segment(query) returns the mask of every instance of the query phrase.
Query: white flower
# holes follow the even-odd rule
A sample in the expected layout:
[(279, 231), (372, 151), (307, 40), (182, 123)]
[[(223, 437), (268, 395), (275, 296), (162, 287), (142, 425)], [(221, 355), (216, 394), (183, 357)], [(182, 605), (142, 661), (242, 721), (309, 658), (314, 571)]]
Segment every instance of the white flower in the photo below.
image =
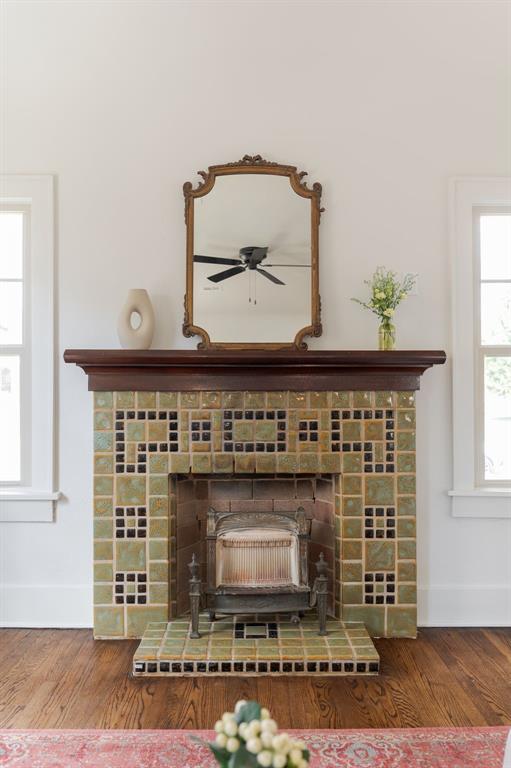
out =
[(262, 744), (260, 739), (256, 737), (252, 737), (247, 741), (246, 746), (247, 750), (252, 753), (256, 754), (260, 752), (262, 748)]
[(236, 714), (240, 711), (241, 708), (247, 704), (246, 700), (239, 700), (236, 704), (234, 710)]
[(260, 737), (263, 747), (268, 748), (272, 747), (273, 737), (273, 736), (269, 731), (265, 731), (263, 730)]
[(405, 299), (407, 297), (407, 293), (406, 291), (402, 291), (399, 296), (401, 300), (402, 299)]
[(224, 725), (224, 731), (226, 735), (232, 737), (237, 735), (238, 731), (238, 727), (236, 722), (233, 718), (232, 720), (228, 720)]
[(218, 720), (215, 724), (214, 729), (216, 733), (220, 733), (224, 731), (223, 730), (224, 725), (222, 720)]
[(392, 317), (393, 313), (394, 315), (394, 310), (389, 308), (390, 309), (385, 309), (383, 312), (384, 315), (388, 317)]
[(271, 751), (266, 750), (262, 750), (257, 756), (257, 760), (259, 764), (265, 768), (270, 768), (272, 765), (273, 756)]
[(304, 742), (300, 740), (295, 740), (297, 741), (293, 741), (293, 747), (302, 751), (303, 751), (307, 748), (305, 743)]
[(273, 758), (273, 768), (285, 768), (287, 761), (287, 756), (281, 753), (276, 753)]
[(303, 758), (302, 751), (302, 750), (297, 748), (293, 746), (289, 753), (289, 758), (293, 764), (293, 765), (298, 766), (299, 766)]
[(290, 741), (289, 737), (287, 733), (282, 733), (274, 736), (272, 743), (273, 749), (277, 752), (287, 753), (289, 749), (290, 745)]
[(269, 718), (264, 720), (261, 723), (261, 727), (263, 731), (269, 732), (275, 734), (278, 728), (277, 724), (274, 719)]
[(239, 749), (240, 745), (240, 741), (236, 738), (229, 738), (226, 744), (226, 748), (228, 752), (233, 753), (237, 751)]
[(307, 761), (304, 757), (298, 766), (298, 768), (308, 768), (309, 764), (308, 759)]
[(378, 291), (375, 293), (375, 297), (378, 299), (384, 299), (385, 297), (385, 293), (381, 291)]
[(242, 738), (246, 739), (247, 735), (248, 724), (244, 722), (241, 722), (238, 729), (239, 734)]
[(226, 712), (222, 715), (222, 719), (224, 723), (234, 718), (234, 713), (232, 712)]
[(270, 713), (268, 709), (266, 708), (262, 708), (261, 711), (261, 720), (265, 720), (270, 719)]
[(261, 724), (259, 720), (252, 720), (248, 725), (247, 729), (247, 733), (250, 737), (254, 737), (259, 735), (261, 731)]
[(223, 733), (218, 733), (215, 740), (216, 744), (221, 748), (225, 748), (225, 747), (227, 743), (227, 736)]

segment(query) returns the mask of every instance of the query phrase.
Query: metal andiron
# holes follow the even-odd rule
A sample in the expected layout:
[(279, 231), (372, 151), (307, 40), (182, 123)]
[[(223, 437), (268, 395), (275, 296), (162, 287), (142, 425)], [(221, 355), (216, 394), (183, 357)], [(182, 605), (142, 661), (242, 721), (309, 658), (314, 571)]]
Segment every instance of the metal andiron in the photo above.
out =
[(291, 621), (298, 621), (305, 611), (317, 606), (320, 635), (326, 635), (327, 593), (327, 563), (322, 553), (316, 565), (317, 576), (311, 589), (308, 574), (308, 546), (310, 539), (310, 522), (301, 506), (296, 512), (262, 513), (218, 512), (210, 507), (207, 517), (206, 547), (207, 551), (207, 583), (203, 594), (199, 574), (200, 566), (195, 553), (189, 566), (191, 575), (190, 585), (191, 628), (189, 637), (199, 637), (199, 612), (201, 599), (212, 621), (216, 614), (258, 614), (291, 613)]

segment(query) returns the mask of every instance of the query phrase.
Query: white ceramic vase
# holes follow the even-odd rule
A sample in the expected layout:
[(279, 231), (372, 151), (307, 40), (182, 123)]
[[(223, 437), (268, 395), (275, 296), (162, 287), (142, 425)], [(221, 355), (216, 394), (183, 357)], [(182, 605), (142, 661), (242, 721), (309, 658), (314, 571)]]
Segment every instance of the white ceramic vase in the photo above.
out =
[[(122, 347), (126, 349), (149, 349), (152, 342), (154, 331), (154, 311), (148, 294), (145, 289), (130, 289), (128, 293), (127, 299), (119, 315), (117, 327), (119, 339)], [(140, 325), (135, 329), (132, 324), (132, 315), (135, 311), (140, 316), (141, 320)]]

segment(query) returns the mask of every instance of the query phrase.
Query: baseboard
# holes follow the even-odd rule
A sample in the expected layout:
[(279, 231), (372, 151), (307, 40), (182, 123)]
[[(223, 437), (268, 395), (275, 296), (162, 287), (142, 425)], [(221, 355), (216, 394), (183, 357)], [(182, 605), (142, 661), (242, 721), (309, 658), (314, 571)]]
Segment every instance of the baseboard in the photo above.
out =
[[(0, 627), (41, 628), (92, 628), (92, 588), (88, 585), (25, 585), (5, 584), (0, 586)], [(481, 585), (464, 585), (448, 584), (418, 588), (418, 626), (423, 627), (496, 627), (511, 626), (511, 584)]]
[(92, 587), (86, 584), (64, 585), (58, 584), (30, 585), (2, 584), (0, 588), (0, 627), (41, 628), (92, 628)]
[(446, 585), (433, 585), (426, 587), (418, 587), (418, 626), (423, 627), (503, 627), (511, 626), (511, 584), (493, 584), (487, 585), (475, 584), (469, 585), (450, 584)]

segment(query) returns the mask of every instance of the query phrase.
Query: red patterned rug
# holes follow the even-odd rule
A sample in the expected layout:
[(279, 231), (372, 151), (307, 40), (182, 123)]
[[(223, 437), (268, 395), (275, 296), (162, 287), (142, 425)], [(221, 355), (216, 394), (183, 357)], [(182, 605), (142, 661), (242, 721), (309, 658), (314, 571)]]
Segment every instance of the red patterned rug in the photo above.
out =
[[(208, 750), (190, 740), (192, 734), (207, 738), (211, 736), (211, 732), (171, 730), (0, 730), (0, 767), (18, 768), (214, 768), (215, 764)], [(313, 730), (292, 732), (306, 742), (311, 752), (311, 768), (502, 768), (506, 741), (510, 727), (491, 728), (453, 728), (358, 730)]]

